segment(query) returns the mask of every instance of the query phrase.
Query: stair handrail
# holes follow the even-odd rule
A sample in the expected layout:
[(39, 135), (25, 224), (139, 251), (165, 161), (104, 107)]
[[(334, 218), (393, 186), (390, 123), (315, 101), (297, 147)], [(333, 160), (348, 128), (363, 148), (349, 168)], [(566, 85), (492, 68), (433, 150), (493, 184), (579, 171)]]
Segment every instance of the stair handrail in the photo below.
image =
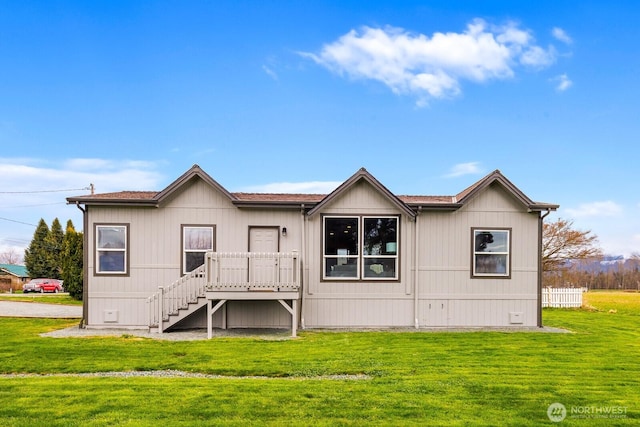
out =
[(197, 301), (198, 298), (205, 296), (206, 288), (206, 264), (203, 265), (184, 275), (166, 287), (160, 286), (157, 291), (147, 299), (149, 310), (149, 327), (157, 325), (159, 334), (163, 332), (163, 321), (171, 314), (177, 313), (179, 309), (187, 307), (191, 303)]
[[(147, 300), (150, 328), (157, 326), (159, 334), (163, 332), (164, 328), (163, 322), (167, 320), (170, 315), (175, 314), (181, 309), (187, 308), (190, 303), (196, 302), (198, 298), (205, 297), (207, 291), (227, 289), (259, 289), (274, 288), (278, 290), (299, 290), (301, 282), (300, 260), (297, 250), (289, 252), (260, 253), (256, 252), (206, 252), (204, 264), (179, 278), (167, 286), (159, 286), (158, 291), (152, 294)], [(260, 259), (263, 258), (273, 258), (277, 260), (277, 267), (275, 279), (270, 281), (250, 281), (248, 276), (240, 280), (229, 281), (225, 279), (225, 275), (220, 261), (224, 259)], [(292, 260), (283, 266), (282, 260)], [(244, 277), (244, 270), (240, 271)]]

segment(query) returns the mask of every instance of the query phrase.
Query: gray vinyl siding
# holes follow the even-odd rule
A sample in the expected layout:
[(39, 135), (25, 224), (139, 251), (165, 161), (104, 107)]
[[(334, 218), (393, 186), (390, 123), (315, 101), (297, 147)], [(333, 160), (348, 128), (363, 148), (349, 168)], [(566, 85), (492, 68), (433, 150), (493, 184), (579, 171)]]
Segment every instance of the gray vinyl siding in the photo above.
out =
[[(415, 241), (416, 223), (401, 216), (401, 281), (388, 283), (372, 282), (321, 282), (322, 215), (309, 219), (308, 244), (308, 285), (304, 311), (306, 327), (413, 327), (416, 319), (420, 327), (479, 327), (536, 326), (537, 300), (538, 214), (527, 213), (526, 209), (498, 185), (492, 185), (458, 211), (450, 212), (424, 212), (416, 218), (419, 235)], [(511, 229), (511, 278), (471, 278), (471, 227), (506, 228)], [(389, 201), (364, 182), (347, 195), (326, 208), (326, 214), (361, 214), (382, 215), (399, 213)], [(417, 265), (418, 308), (414, 310), (414, 265)], [(510, 322), (510, 313), (521, 313), (521, 323), (515, 325)], [(415, 261), (415, 244), (420, 258)]]
[[(181, 224), (216, 225), (216, 250), (243, 252), (248, 250), (249, 226), (270, 226), (287, 227), (287, 236), (279, 236), (280, 251), (300, 250), (301, 244), (301, 215), (299, 211), (274, 209), (266, 211), (246, 210), (235, 207), (228, 198), (201, 180), (195, 180), (183, 188), (179, 193), (159, 207), (89, 207), (88, 241), (91, 249), (88, 254), (88, 327), (107, 327), (112, 326), (136, 328), (146, 328), (148, 324), (148, 308), (145, 300), (162, 286), (167, 286), (180, 277), (181, 255)], [(94, 276), (94, 223), (106, 224), (113, 223), (129, 223), (129, 276)], [(228, 323), (230, 327), (250, 324), (254, 316), (253, 307), (236, 311), (232, 303), (228, 313)], [(266, 310), (266, 316), (262, 319), (267, 326), (282, 324), (283, 319), (291, 321), (285, 310), (279, 305), (273, 309)], [(105, 322), (105, 312), (117, 312), (117, 322)]]
[[(287, 235), (278, 237), (280, 252), (300, 251), (303, 271), (303, 300), (301, 318), (307, 328), (382, 327), (425, 327), (536, 326), (537, 309), (538, 213), (527, 213), (525, 207), (499, 185), (491, 185), (457, 211), (423, 211), (414, 219), (366, 181), (359, 181), (312, 217), (304, 217), (298, 209), (275, 209), (239, 208), (233, 205), (227, 196), (200, 179), (193, 179), (158, 207), (88, 207), (87, 241), (89, 245), (87, 271), (88, 327), (146, 328), (148, 324), (147, 298), (161, 286), (167, 286), (179, 278), (181, 263), (181, 224), (215, 225), (215, 250), (222, 252), (243, 252), (248, 250), (250, 226), (287, 227)], [(399, 217), (399, 281), (322, 281), (322, 227), (323, 215), (393, 215)], [(473, 227), (511, 229), (511, 278), (471, 278), (471, 231)], [(123, 277), (94, 275), (94, 233), (96, 224), (129, 224), (129, 274)], [(230, 301), (227, 310), (227, 327), (290, 327), (291, 317), (277, 301)], [(179, 327), (206, 327), (206, 311), (202, 310), (183, 322)], [(214, 326), (222, 326), (221, 311), (214, 314)], [(512, 313), (519, 314), (522, 323), (511, 324)]]
[[(325, 207), (323, 212), (310, 218), (308, 222), (308, 286), (304, 309), (305, 327), (403, 327), (413, 325), (413, 300), (410, 291), (412, 251), (411, 251), (413, 223), (404, 215), (385, 197), (366, 182), (361, 181), (341, 197)], [(331, 215), (372, 215), (377, 216), (396, 215), (400, 217), (399, 267), (400, 281), (322, 281), (322, 214)]]
[[(536, 326), (537, 298), (538, 215), (529, 213), (499, 186), (492, 186), (457, 212), (426, 212), (419, 216), (419, 255), (418, 271), (419, 321), (421, 326), (510, 326), (509, 312), (523, 313), (523, 326)], [(472, 227), (495, 228), (511, 228), (511, 278), (471, 278), (472, 249), (471, 244), (471, 231)], [(436, 299), (441, 308), (444, 302), (446, 313), (445, 318), (437, 320), (438, 324), (431, 324), (430, 320), (443, 315), (430, 313), (429, 304)]]

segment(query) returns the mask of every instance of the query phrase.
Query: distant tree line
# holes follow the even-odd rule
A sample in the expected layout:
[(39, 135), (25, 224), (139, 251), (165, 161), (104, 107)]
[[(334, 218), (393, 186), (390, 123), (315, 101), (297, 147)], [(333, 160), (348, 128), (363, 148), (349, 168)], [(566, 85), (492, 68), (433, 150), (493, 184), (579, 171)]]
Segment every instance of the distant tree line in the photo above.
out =
[(618, 259), (610, 260), (605, 257), (600, 257), (581, 260), (576, 260), (572, 262), (564, 268), (549, 272), (545, 272), (544, 286), (557, 287), (585, 287), (589, 289), (624, 290), (631, 290), (640, 291), (640, 254), (635, 254), (627, 259)]
[(31, 278), (50, 278), (63, 280), (65, 289), (73, 298), (82, 299), (83, 283), (83, 233), (76, 231), (71, 220), (67, 222), (66, 230), (64, 232), (59, 221), (56, 217), (52, 223), (50, 228), (44, 220), (40, 220), (29, 247), (25, 250), (24, 259), (25, 266)]
[(590, 289), (599, 289), (640, 290), (640, 254), (633, 255), (628, 259), (609, 259), (603, 255), (602, 251), (599, 247), (597, 236), (589, 230), (585, 231), (577, 230), (573, 227), (573, 221), (560, 218), (556, 222), (545, 223), (543, 227), (543, 286), (560, 287), (586, 287)]

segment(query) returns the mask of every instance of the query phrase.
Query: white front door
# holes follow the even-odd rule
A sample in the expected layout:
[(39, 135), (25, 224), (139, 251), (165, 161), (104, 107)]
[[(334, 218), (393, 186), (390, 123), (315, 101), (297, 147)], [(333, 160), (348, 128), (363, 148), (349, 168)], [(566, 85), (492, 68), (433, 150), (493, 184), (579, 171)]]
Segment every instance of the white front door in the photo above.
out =
[(278, 280), (278, 272), (277, 259), (275, 255), (268, 255), (277, 253), (279, 249), (279, 227), (251, 227), (249, 231), (249, 251), (253, 253), (265, 254), (250, 258), (249, 271), (249, 280), (253, 283), (276, 283)]

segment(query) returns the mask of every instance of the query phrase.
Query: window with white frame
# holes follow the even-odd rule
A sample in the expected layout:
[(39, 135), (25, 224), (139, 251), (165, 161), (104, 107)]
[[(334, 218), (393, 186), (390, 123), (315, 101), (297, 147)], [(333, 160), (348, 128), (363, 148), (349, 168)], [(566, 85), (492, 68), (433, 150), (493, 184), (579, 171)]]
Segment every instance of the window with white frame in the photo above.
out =
[(472, 228), (472, 235), (473, 254), (472, 261), (472, 277), (510, 277), (510, 273), (511, 229), (496, 229)]
[(95, 271), (96, 274), (111, 274), (124, 275), (128, 274), (128, 225), (124, 224), (115, 224), (111, 225), (96, 225), (95, 233), (96, 237), (96, 253), (95, 258), (96, 262)]
[(182, 270), (183, 274), (187, 274), (200, 266), (204, 264), (206, 252), (214, 251), (215, 233), (215, 226), (211, 225), (202, 226), (200, 225), (182, 225)]
[(323, 220), (323, 279), (328, 280), (398, 280), (398, 228), (399, 218), (395, 216), (325, 216)]

